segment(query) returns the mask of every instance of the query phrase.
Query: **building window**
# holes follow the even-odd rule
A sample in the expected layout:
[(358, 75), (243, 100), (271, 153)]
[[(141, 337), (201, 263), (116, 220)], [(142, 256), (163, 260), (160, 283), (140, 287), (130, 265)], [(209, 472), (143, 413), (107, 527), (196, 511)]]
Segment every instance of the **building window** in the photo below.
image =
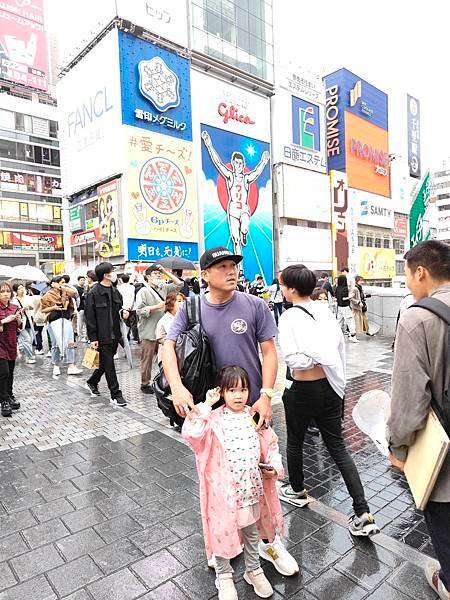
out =
[(364, 245), (364, 236), (360, 235), (358, 235), (358, 245), (359, 247), (363, 247)]
[(377, 248), (381, 248), (382, 246), (381, 242), (381, 238), (375, 238), (374, 241), (374, 247)]
[(390, 239), (388, 238), (383, 238), (383, 248), (388, 249), (390, 249)]
[(374, 240), (373, 238), (368, 236), (366, 239), (366, 247), (373, 247), (374, 245)]
[(58, 125), (57, 121), (54, 121), (50, 120), (49, 123), (49, 133), (50, 137), (57, 138), (58, 136)]
[(403, 239), (394, 238), (393, 241), (393, 247), (396, 252), (396, 253), (401, 254), (399, 253), (404, 253), (405, 249), (405, 240)]
[(15, 121), (14, 112), (13, 112), (6, 110), (0, 109), (0, 128), (8, 129), (10, 130), (14, 130), (15, 126)]
[(402, 260), (397, 260), (395, 261), (396, 271), (396, 276), (404, 276), (405, 274), (404, 265), (404, 261)]
[(17, 143), (9, 140), (0, 139), (0, 157), (4, 158), (13, 159), (17, 158)]

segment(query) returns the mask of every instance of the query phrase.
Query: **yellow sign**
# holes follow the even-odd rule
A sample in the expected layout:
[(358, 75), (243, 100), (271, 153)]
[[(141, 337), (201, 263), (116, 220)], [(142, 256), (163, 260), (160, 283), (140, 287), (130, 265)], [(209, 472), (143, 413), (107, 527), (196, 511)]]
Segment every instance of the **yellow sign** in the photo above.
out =
[(395, 250), (391, 249), (361, 247), (359, 250), (360, 256), (359, 267), (359, 275), (368, 280), (372, 279), (392, 279), (395, 275)]
[(65, 272), (65, 263), (63, 262), (53, 262), (52, 266), (53, 274), (53, 275), (57, 275), (61, 274)]
[(134, 128), (127, 127), (129, 216), (129, 238), (185, 242), (198, 242), (198, 215), (196, 189), (193, 167), (193, 146), (192, 142)]

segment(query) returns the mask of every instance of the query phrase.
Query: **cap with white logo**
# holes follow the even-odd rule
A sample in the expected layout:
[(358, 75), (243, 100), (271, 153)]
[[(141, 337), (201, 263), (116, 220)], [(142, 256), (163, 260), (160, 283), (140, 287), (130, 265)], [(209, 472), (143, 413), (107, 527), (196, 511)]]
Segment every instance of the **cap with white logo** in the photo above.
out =
[(200, 258), (200, 266), (201, 270), (207, 269), (215, 264), (225, 260), (231, 260), (237, 264), (241, 262), (244, 256), (240, 255), (234, 254), (228, 248), (219, 246), (206, 250)]

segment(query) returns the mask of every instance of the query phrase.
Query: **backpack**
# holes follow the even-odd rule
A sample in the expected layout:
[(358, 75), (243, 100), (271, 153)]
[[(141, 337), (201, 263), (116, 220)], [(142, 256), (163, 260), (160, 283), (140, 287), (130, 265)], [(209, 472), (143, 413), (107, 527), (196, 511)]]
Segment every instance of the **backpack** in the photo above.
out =
[[(450, 307), (446, 304), (436, 298), (430, 297), (421, 300), (412, 305), (414, 307), (418, 307), (423, 308), (431, 312), (443, 320), (448, 326), (448, 343), (449, 341), (447, 356), (447, 370), (446, 385), (449, 386), (450, 356)], [(442, 425), (448, 435), (450, 435), (450, 406), (449, 389), (447, 388), (444, 392), (442, 403), (438, 402), (433, 396), (431, 400), (431, 406)]]
[[(216, 376), (216, 368), (214, 354), (208, 338), (201, 325), (201, 313), (200, 296), (196, 295), (185, 300), (185, 308), (187, 313), (188, 323), (186, 330), (179, 335), (177, 339), (175, 349), (179, 371), (183, 385), (187, 388), (192, 395), (195, 404), (204, 400), (208, 390), (214, 387)], [(185, 420), (176, 413), (171, 398), (171, 391), (161, 364), (157, 374), (154, 378), (153, 383), (158, 405), (164, 415), (170, 418), (171, 422), (181, 426)]]

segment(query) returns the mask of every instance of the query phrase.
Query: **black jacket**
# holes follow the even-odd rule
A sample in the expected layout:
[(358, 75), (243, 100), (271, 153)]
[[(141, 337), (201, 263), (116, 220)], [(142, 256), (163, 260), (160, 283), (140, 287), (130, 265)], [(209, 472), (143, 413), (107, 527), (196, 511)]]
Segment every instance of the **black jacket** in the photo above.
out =
[[(97, 341), (100, 343), (110, 343), (115, 340), (119, 341), (121, 339), (120, 322), (120, 317), (123, 301), (121, 294), (113, 285), (109, 288), (98, 283), (90, 290), (85, 299), (85, 315), (88, 337), (90, 341)], [(110, 291), (112, 300), (112, 306), (110, 309)]]
[(82, 287), (77, 285), (73, 287), (77, 289), (79, 296), (79, 303), (78, 310), (80, 311), (85, 309), (85, 292), (86, 294), (85, 288)]

